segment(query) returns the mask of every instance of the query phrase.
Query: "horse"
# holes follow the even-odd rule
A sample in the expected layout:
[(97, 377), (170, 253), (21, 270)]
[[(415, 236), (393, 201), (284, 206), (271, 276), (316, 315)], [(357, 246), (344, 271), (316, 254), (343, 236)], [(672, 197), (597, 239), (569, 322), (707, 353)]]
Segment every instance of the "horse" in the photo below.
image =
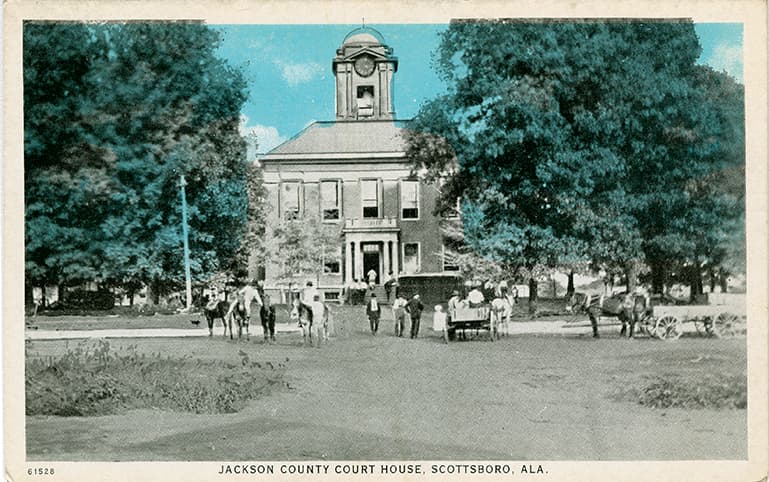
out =
[(565, 311), (574, 314), (587, 314), (590, 320), (594, 338), (599, 338), (597, 325), (598, 319), (602, 316), (616, 317), (621, 323), (620, 337), (627, 333), (629, 338), (633, 338), (636, 323), (640, 322), (650, 309), (650, 304), (647, 296), (636, 294), (618, 293), (610, 296), (596, 295), (591, 295), (584, 293), (576, 292), (570, 297)]
[(227, 302), (223, 300), (215, 301), (217, 300), (212, 300), (205, 306), (204, 311), (208, 326), (209, 332), (209, 336), (213, 336), (213, 330), (214, 320), (218, 318), (222, 320), (222, 324), (226, 335), (227, 325), (225, 318), (226, 318), (228, 310)]
[[(242, 338), (243, 331), (245, 327), (246, 338), (250, 339), (249, 330), (249, 320), (245, 306), (245, 302), (243, 297), (239, 296), (237, 301), (229, 317), (228, 323), (229, 321), (230, 338), (234, 339), (233, 323), (237, 324), (238, 332), (238, 339)], [(225, 330), (225, 336), (226, 334), (226, 328)]]
[(496, 326), (496, 332), (491, 335), (501, 336), (502, 334), (507, 335), (509, 330), (512, 313), (512, 305), (510, 300), (505, 296), (497, 296), (492, 301), (490, 314), (491, 320)]
[(333, 328), (333, 320), (331, 315), (331, 311), (326, 303), (323, 303), (323, 315), (321, 320), (317, 320), (311, 319), (311, 308), (301, 302), (299, 298), (292, 299), (292, 308), (289, 315), (290, 319), (297, 322), (302, 331), (303, 339), (303, 344), (313, 344), (313, 340), (312, 327), (317, 323), (321, 323), (320, 327), (316, 326), (318, 340), (318, 344), (324, 341), (328, 341), (330, 332)]

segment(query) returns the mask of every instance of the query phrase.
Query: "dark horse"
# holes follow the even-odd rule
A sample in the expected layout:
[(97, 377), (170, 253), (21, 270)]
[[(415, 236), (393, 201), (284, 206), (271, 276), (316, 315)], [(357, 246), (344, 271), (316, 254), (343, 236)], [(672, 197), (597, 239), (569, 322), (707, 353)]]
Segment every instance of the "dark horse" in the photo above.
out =
[(213, 330), (214, 320), (218, 318), (222, 320), (222, 323), (225, 329), (225, 336), (227, 327), (225, 319), (228, 309), (227, 301), (221, 300), (220, 301), (208, 303), (204, 309), (204, 313), (207, 321), (209, 332), (209, 336), (213, 336)]
[(631, 339), (634, 335), (635, 326), (650, 310), (649, 301), (645, 296), (632, 294), (621, 293), (608, 296), (591, 295), (584, 293), (575, 292), (568, 301), (567, 310), (575, 314), (587, 314), (590, 320), (594, 338), (599, 338), (597, 323), (599, 317), (604, 316), (617, 317), (622, 324), (620, 336), (627, 334)]

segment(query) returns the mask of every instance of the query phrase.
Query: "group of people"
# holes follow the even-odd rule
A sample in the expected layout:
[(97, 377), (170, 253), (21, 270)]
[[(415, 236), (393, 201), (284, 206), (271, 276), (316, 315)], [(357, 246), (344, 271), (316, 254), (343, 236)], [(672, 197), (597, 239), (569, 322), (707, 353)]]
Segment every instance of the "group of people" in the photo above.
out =
[[(408, 300), (400, 293), (396, 295), (391, 307), (395, 323), (394, 330), (394, 334), (398, 337), (402, 337), (406, 327), (406, 322), (407, 316), (410, 320), (410, 338), (417, 338), (420, 330), (420, 326), (421, 318), (424, 307), (419, 294), (415, 294)], [(372, 293), (366, 306), (366, 313), (370, 326), (371, 331), (373, 335), (377, 334), (382, 311), (382, 306), (377, 298), (375, 293)]]
[[(366, 303), (366, 297), (367, 293), (372, 292), (376, 286), (378, 276), (376, 270), (372, 269), (366, 275), (368, 282), (358, 278), (353, 279), (349, 285), (345, 287), (345, 300), (347, 304), (356, 305), (361, 305)], [(386, 298), (386, 302), (389, 303), (393, 288), (397, 286), (397, 282), (392, 271), (385, 275), (382, 285), (384, 287)]]
[[(243, 326), (247, 337), (249, 334), (249, 327), (251, 319), (252, 310), (251, 308), (254, 303), (258, 306), (261, 324), (263, 328), (264, 340), (274, 342), (275, 340), (275, 308), (272, 306), (270, 296), (264, 292), (264, 288), (263, 281), (255, 279), (253, 283), (248, 281), (238, 289), (224, 317), (225, 321), (236, 315), (236, 311), (243, 316)], [(205, 309), (210, 310), (214, 310), (220, 301), (222, 296), (226, 297), (224, 292), (220, 293), (218, 289), (214, 286)], [(213, 327), (209, 322), (209, 335), (212, 335)]]

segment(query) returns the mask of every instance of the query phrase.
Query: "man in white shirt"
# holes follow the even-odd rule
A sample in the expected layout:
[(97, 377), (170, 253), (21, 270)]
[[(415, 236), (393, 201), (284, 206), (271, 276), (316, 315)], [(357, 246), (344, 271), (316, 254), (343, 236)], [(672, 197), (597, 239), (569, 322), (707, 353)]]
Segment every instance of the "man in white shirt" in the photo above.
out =
[(228, 311), (227, 316), (231, 316), (237, 304), (241, 299), (246, 313), (246, 323), (250, 322), (251, 312), (251, 306), (252, 302), (256, 302), (260, 307), (262, 304), (262, 300), (257, 290), (249, 283), (248, 283), (239, 290), (235, 299), (231, 304)]
[(407, 303), (406, 299), (401, 295), (403, 294), (398, 294), (393, 302), (392, 307), (393, 314), (395, 322), (395, 335), (401, 338), (405, 327), (405, 323), (406, 315), (405, 307)]
[(483, 293), (476, 287), (469, 292), (468, 297), (468, 301), (471, 307), (476, 307), (482, 305), (485, 300)]
[[(317, 293), (310, 304), (312, 314), (311, 331), (312, 335), (316, 338), (316, 345), (319, 349), (325, 336), (325, 305), (320, 301), (320, 297)], [(312, 344), (312, 339), (310, 341)]]

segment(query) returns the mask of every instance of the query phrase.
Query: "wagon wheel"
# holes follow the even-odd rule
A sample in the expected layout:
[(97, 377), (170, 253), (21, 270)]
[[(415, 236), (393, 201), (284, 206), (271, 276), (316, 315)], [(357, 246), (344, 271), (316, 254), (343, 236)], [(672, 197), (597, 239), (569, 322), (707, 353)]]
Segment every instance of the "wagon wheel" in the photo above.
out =
[(676, 340), (681, 336), (682, 332), (681, 324), (677, 318), (671, 315), (667, 315), (657, 319), (654, 329), (654, 333), (658, 338), (666, 340)]
[(694, 323), (695, 327), (698, 333), (703, 336), (713, 336), (713, 327), (714, 323), (712, 317), (706, 316), (702, 318), (695, 318)]
[(733, 337), (736, 333), (735, 326), (739, 320), (737, 316), (731, 313), (725, 312), (719, 314), (714, 321), (712, 327), (712, 331), (715, 336), (719, 338), (728, 337)]

